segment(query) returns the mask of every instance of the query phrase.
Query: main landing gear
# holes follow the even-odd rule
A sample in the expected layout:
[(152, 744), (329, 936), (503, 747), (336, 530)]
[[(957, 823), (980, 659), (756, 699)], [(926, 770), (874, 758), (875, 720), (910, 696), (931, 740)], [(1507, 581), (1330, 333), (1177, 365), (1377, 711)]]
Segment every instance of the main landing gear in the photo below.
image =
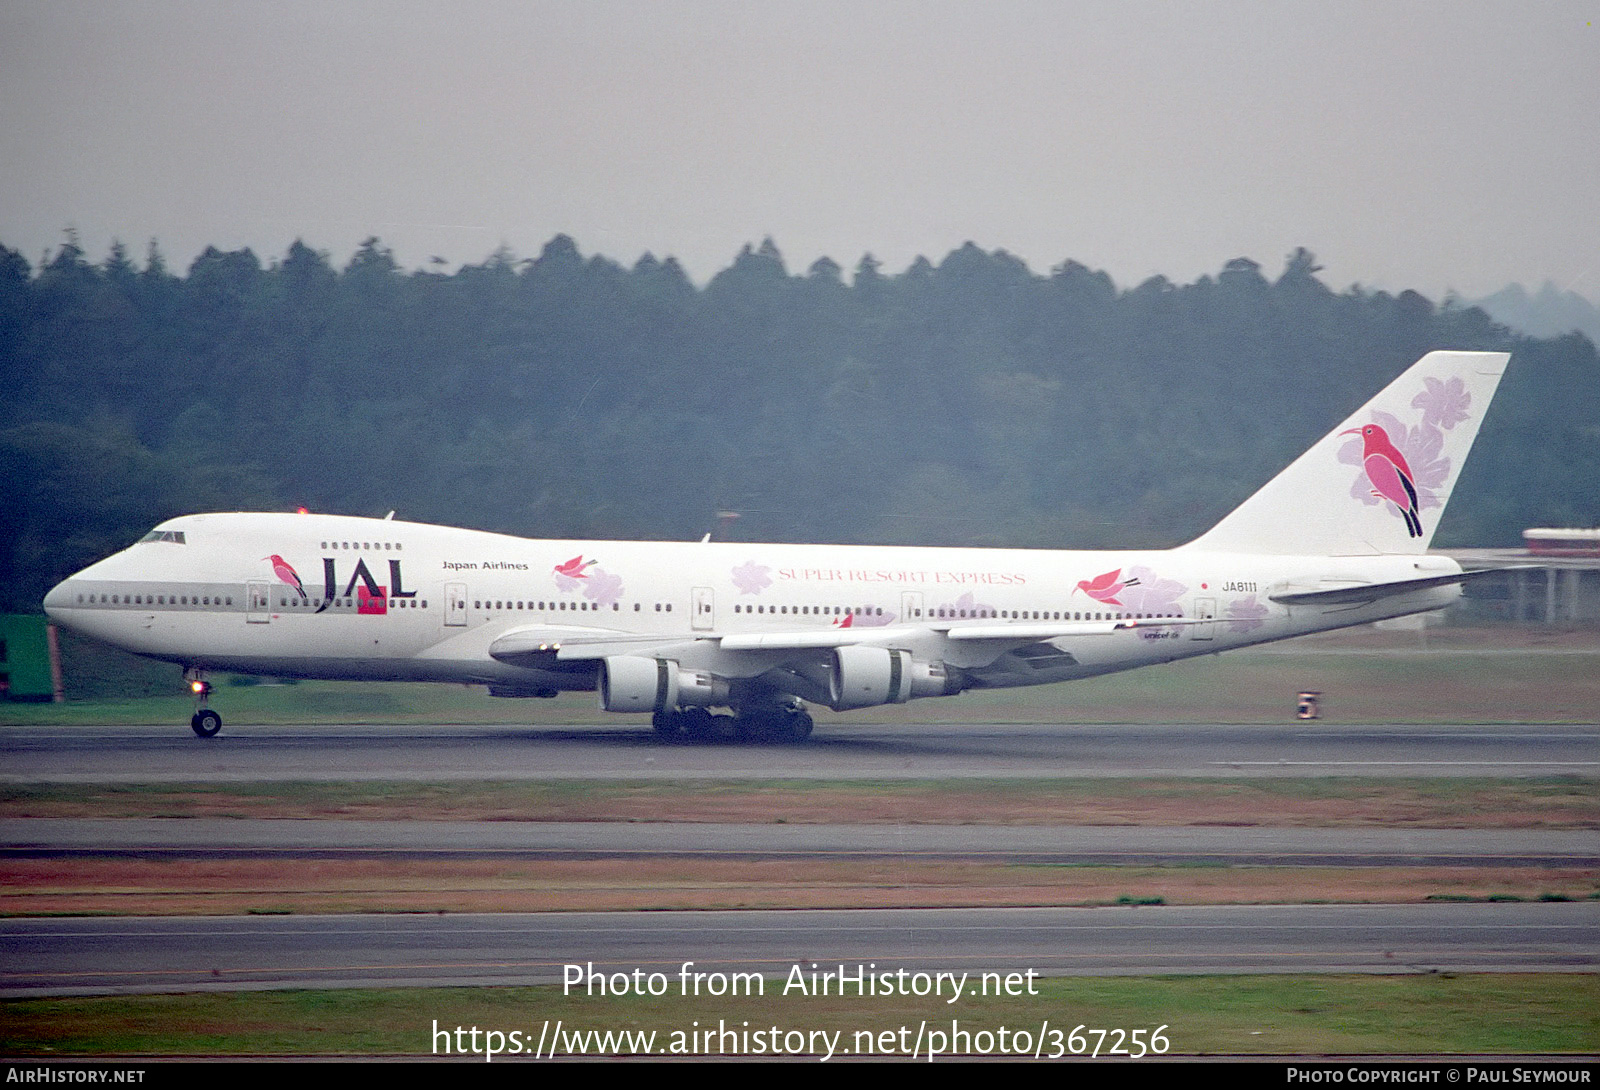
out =
[(702, 707), (682, 708), (655, 712), (652, 719), (653, 728), (662, 740), (703, 742), (724, 741), (770, 742), (791, 744), (803, 742), (811, 735), (814, 723), (802, 702), (796, 700), (767, 704), (741, 706), (731, 715), (715, 714)]
[(185, 671), (185, 678), (196, 698), (197, 709), (190, 721), (191, 728), (198, 737), (205, 738), (213, 737), (221, 730), (222, 720), (220, 714), (208, 708), (208, 699), (213, 687), (204, 677), (203, 672), (196, 668), (190, 668)]

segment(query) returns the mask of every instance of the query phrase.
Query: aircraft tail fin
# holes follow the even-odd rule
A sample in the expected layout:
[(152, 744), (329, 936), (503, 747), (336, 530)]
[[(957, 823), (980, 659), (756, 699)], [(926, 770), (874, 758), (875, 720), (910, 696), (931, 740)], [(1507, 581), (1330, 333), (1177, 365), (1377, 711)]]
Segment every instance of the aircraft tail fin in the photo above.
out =
[(1508, 353), (1436, 351), (1425, 356), (1206, 533), (1188, 544), (1185, 549), (1250, 553), (1339, 555), (1418, 554), (1426, 551), (1509, 359)]

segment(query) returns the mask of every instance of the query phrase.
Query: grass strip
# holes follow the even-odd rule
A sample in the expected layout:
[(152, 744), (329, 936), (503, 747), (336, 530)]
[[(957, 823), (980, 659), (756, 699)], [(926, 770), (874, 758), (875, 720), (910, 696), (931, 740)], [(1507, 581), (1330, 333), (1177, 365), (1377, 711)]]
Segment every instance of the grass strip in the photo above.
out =
[(739, 780), (348, 782), (264, 782), (241, 784), (0, 785), (0, 818), (222, 818), (401, 819), (594, 822), (682, 821), (687, 822), (826, 823), (1337, 827), (1600, 829), (1600, 781), (1575, 777), (1527, 779), (1322, 777), (1196, 780), (1187, 778), (928, 780)]
[(410, 1056), (439, 1054), (436, 1026), (446, 1031), (445, 1047), (456, 1048), (455, 1028), (520, 1032), (530, 1049), (548, 1020), (569, 1032), (619, 1030), (655, 1032), (651, 1051), (671, 1054), (675, 1042), (694, 1053), (718, 1053), (718, 1046), (691, 1048), (690, 1031), (829, 1031), (850, 1054), (913, 1040), (920, 1025), (950, 1033), (954, 1022), (997, 1048), (999, 1027), (1046, 1039), (1046, 1055), (1076, 1027), (1163, 1030), (1175, 1055), (1591, 1054), (1600, 1050), (1600, 977), (1592, 974), (1322, 975), (1043, 978), (1034, 982), (1038, 995), (964, 999), (953, 1005), (940, 998), (782, 996), (782, 979), (765, 981), (764, 994), (722, 999), (680, 996), (678, 976), (669, 977), (669, 993), (661, 998), (565, 996), (559, 986), (531, 987), (252, 992), (0, 1001), (0, 1028), (12, 1056)]
[(182, 915), (683, 910), (782, 908), (944, 908), (1173, 904), (1420, 903), (1428, 901), (1585, 900), (1600, 898), (1600, 869), (1579, 867), (1460, 866), (1310, 867), (1214, 865), (1059, 865), (922, 859), (914, 856), (816, 860), (730, 860), (713, 858), (397, 860), (356, 856), (351, 858), (177, 859), (67, 857), (7, 859), (0, 915)]

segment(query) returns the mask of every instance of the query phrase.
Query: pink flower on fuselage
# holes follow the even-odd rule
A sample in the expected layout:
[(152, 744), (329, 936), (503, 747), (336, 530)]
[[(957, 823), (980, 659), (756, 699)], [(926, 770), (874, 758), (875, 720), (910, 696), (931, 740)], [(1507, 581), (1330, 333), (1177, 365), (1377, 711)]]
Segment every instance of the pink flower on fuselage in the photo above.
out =
[(759, 595), (762, 590), (772, 584), (769, 567), (759, 564), (753, 560), (732, 569), (732, 580), (735, 587), (743, 594)]
[(595, 567), (585, 580), (583, 596), (601, 605), (611, 605), (620, 600), (624, 583), (621, 577)]

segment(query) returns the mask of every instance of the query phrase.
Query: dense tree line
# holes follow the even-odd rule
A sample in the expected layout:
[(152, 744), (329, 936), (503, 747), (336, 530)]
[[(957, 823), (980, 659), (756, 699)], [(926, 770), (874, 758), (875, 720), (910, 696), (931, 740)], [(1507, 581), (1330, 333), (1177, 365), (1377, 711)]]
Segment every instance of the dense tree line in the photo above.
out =
[(1198, 533), (1429, 348), (1512, 349), (1517, 356), (1437, 543), (1511, 545), (1526, 525), (1600, 521), (1600, 359), (1585, 338), (1519, 339), (1478, 310), (1405, 293), (1328, 289), (1310, 253), (1297, 250), (1274, 280), (1242, 257), (1188, 285), (1156, 277), (1129, 289), (1072, 260), (1041, 276), (1010, 254), (969, 245), (892, 275), (865, 256), (850, 275), (828, 258), (792, 275), (771, 241), (747, 248), (700, 289), (674, 260), (646, 256), (629, 269), (556, 236), (530, 261), (504, 251), (452, 273), (402, 270), (377, 239), (367, 241), (342, 270), (300, 241), (268, 265), (250, 251), (205, 250), (182, 276), (170, 272), (154, 244), (141, 264), (119, 246), (94, 264), (71, 238), (37, 267), (0, 245), (0, 581), (7, 608), (34, 608), (50, 582), (134, 539), (163, 518), (198, 510), (294, 508), (446, 522), (535, 536), (699, 537), (723, 509), (742, 513), (727, 535), (747, 539), (1078, 547), (1174, 544)]

